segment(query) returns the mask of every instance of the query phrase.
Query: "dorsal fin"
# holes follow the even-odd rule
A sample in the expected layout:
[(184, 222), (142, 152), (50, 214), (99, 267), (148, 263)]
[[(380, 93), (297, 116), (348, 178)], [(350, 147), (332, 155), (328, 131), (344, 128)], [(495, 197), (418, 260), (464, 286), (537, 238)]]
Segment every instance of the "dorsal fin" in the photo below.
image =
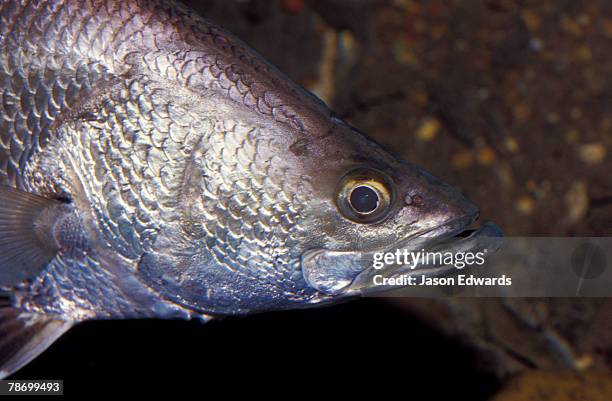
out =
[(53, 236), (53, 222), (57, 220), (62, 212), (63, 203), (58, 201), (7, 187), (0, 186), (0, 287), (6, 287), (13, 286), (25, 280), (37, 276), (56, 254), (59, 248)]

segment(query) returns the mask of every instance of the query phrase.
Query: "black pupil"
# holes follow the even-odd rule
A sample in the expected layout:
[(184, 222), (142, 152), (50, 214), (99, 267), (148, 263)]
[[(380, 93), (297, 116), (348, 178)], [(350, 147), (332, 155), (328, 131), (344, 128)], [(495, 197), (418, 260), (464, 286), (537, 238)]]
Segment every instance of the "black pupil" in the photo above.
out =
[(379, 198), (377, 193), (372, 189), (366, 186), (359, 186), (352, 191), (350, 197), (350, 202), (352, 206), (357, 212), (362, 213), (368, 213), (374, 211), (378, 206), (379, 202)]

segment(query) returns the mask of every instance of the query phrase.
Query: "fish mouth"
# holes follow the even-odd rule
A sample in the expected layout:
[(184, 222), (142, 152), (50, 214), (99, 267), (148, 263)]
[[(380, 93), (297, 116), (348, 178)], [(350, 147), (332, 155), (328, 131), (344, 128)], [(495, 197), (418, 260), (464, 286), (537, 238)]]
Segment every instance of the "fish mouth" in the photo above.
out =
[[(401, 276), (439, 276), (458, 268), (456, 265), (447, 263), (448, 259), (437, 257), (425, 260), (424, 255), (443, 255), (464, 253), (485, 254), (494, 252), (501, 247), (503, 234), (500, 228), (492, 222), (486, 222), (477, 229), (468, 229), (477, 218), (478, 214), (459, 218), (403, 239), (391, 246), (369, 252), (353, 251), (335, 251), (324, 249), (317, 249), (305, 252), (301, 261), (304, 278), (310, 286), (328, 295), (344, 295), (348, 296), (389, 290), (391, 286), (380, 283), (382, 278), (389, 279)], [(412, 256), (420, 253), (424, 256), (417, 260)], [(392, 254), (394, 258), (385, 256)]]

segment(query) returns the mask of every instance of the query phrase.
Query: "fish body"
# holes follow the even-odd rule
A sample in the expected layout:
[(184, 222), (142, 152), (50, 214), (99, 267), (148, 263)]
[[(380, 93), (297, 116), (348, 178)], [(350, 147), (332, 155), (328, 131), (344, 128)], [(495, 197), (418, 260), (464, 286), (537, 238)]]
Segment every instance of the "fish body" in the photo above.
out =
[[(399, 247), (420, 247), (454, 236), (477, 218), (478, 209), (453, 188), (395, 156), (333, 114), (325, 104), (294, 83), (238, 39), (178, 4), (153, 0), (61, 0), (21, 1), (1, 0), (0, 5), (0, 197), (0, 334), (4, 339), (19, 333), (20, 342), (5, 341), (0, 349), (0, 367), (4, 376), (13, 372), (43, 350), (73, 324), (87, 319), (174, 318), (210, 317), (321, 305), (354, 296), (369, 285), (368, 257), (372, 252)], [(498, 234), (490, 225), (480, 233)]]

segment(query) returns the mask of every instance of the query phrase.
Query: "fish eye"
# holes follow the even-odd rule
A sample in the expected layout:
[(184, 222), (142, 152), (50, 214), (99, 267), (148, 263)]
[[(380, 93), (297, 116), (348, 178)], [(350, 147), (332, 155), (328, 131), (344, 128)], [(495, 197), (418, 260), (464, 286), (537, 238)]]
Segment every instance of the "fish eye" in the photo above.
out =
[(336, 198), (336, 202), (339, 210), (344, 217), (358, 223), (374, 223), (382, 221), (391, 209), (394, 197), (393, 185), (390, 179), (380, 171), (373, 169), (360, 168), (350, 171), (339, 181)]
[(366, 214), (370, 213), (374, 211), (378, 208), (379, 204), (379, 197), (376, 191), (368, 186), (364, 185), (360, 185), (353, 189), (350, 194), (349, 201), (352, 207), (359, 213)]

